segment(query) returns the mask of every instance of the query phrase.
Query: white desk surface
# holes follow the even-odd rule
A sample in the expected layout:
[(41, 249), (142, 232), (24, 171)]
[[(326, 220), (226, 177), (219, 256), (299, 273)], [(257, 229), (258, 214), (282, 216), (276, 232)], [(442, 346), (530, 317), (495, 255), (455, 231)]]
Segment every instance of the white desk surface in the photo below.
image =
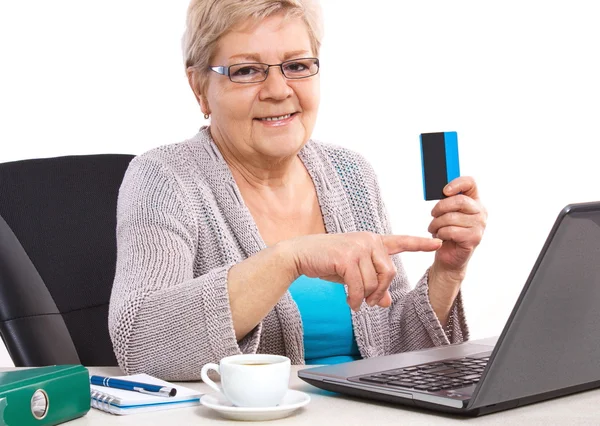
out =
[[(290, 387), (307, 393), (311, 396), (311, 402), (288, 417), (283, 419), (261, 422), (242, 422), (223, 419), (219, 414), (206, 407), (200, 406), (121, 416), (112, 415), (92, 408), (85, 416), (64, 424), (71, 426), (98, 425), (137, 425), (141, 426), (158, 425), (241, 425), (324, 425), (329, 426), (378, 425), (499, 425), (503, 426), (526, 425), (530, 426), (571, 425), (600, 425), (600, 389), (560, 398), (476, 418), (467, 418), (446, 415), (378, 402), (362, 400), (324, 391), (304, 382), (297, 377), (297, 371), (303, 366), (293, 366)], [(123, 375), (117, 367), (90, 367), (90, 373), (108, 376)], [(213, 392), (208, 386), (201, 382), (185, 382), (184, 386), (197, 389), (203, 392)]]

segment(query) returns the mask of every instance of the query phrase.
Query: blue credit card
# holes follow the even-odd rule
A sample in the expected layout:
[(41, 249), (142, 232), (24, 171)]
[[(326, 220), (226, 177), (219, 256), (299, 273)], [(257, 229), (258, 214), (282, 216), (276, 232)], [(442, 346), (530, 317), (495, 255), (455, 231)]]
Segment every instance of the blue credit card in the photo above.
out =
[(439, 200), (447, 197), (443, 194), (443, 188), (452, 180), (460, 176), (457, 134), (456, 132), (439, 132), (435, 133), (423, 133), (420, 136), (421, 154), (424, 200)]

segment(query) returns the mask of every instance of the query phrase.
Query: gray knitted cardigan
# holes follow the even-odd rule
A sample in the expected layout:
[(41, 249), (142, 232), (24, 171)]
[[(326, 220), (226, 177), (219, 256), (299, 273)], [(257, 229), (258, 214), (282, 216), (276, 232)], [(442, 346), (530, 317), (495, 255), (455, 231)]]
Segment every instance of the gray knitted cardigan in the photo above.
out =
[[(117, 215), (117, 263), (109, 310), (109, 331), (119, 365), (128, 374), (143, 372), (169, 380), (199, 380), (202, 365), (233, 354), (258, 352), (287, 355), (294, 364), (304, 364), (302, 317), (288, 291), (257, 327), (240, 341), (236, 340), (228, 298), (227, 277), (229, 268), (266, 247), (228, 167), (211, 137), (209, 127), (203, 127), (193, 139), (154, 149), (134, 159), (127, 170), (119, 193)], [(361, 231), (389, 234), (391, 230), (374, 172), (364, 158), (350, 150), (310, 140), (298, 154), (314, 182), (327, 233)], [(390, 287), (393, 302), (390, 308), (370, 307), (364, 302), (359, 312), (352, 312), (352, 322), (357, 343), (362, 357), (372, 357), (450, 343), (428, 300), (427, 272), (412, 291), (399, 257), (395, 255), (393, 259), (398, 272)], [(460, 296), (452, 312), (452, 343), (469, 338)]]

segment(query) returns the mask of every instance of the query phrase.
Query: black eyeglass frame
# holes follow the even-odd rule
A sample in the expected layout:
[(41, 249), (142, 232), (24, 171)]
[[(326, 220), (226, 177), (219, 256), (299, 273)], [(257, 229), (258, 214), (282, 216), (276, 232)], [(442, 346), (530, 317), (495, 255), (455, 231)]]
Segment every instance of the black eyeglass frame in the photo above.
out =
[[(227, 76), (232, 82), (240, 84), (251, 84), (264, 82), (268, 77), (269, 71), (271, 67), (279, 67), (283, 75), (286, 79), (295, 80), (303, 79), (312, 77), (318, 74), (320, 69), (320, 62), (318, 58), (310, 57), (305, 58), (300, 58), (288, 60), (278, 64), (269, 64), (257, 62), (240, 63), (227, 66), (209, 66), (210, 70), (221, 75)], [(242, 65), (263, 65), (267, 67), (262, 80), (242, 82), (243, 81), (235, 81), (231, 78), (230, 69)], [(282, 67), (286, 64), (300, 61), (302, 60), (314, 60), (317, 67), (317, 72), (308, 76), (298, 77), (288, 77)]]

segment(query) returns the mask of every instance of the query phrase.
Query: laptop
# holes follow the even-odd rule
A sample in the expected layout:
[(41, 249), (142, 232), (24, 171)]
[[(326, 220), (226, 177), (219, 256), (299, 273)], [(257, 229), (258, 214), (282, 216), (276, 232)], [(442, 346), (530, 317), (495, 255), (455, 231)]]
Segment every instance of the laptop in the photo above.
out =
[[(378, 400), (467, 416), (478, 416), (595, 388), (600, 387), (600, 202), (568, 204), (558, 216), (500, 336), (428, 349), (300, 370), (298, 374), (301, 379), (319, 388), (357, 397)], [(506, 279), (510, 280), (510, 257), (501, 261), (507, 272)]]

